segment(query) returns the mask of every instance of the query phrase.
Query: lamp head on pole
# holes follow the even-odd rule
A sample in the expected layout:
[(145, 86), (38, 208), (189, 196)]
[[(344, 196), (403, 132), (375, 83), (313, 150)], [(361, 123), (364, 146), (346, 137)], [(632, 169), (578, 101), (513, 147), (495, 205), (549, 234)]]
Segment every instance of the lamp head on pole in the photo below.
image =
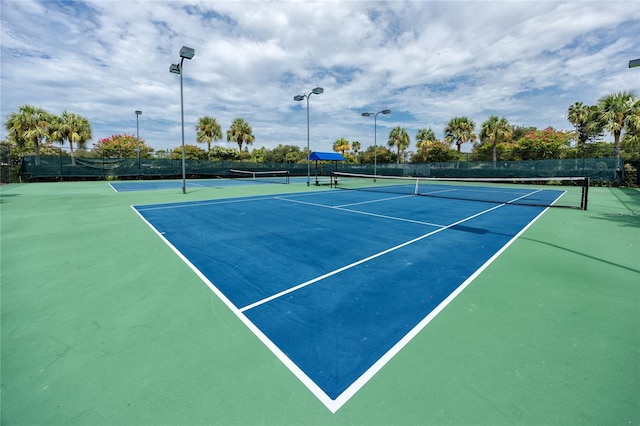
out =
[(180, 66), (177, 64), (171, 64), (170, 69), (170, 73), (179, 74), (177, 75), (181, 74)]
[(135, 113), (137, 115), (141, 115), (142, 113), (142, 111), (138, 110), (136, 110)]
[(324, 91), (324, 89), (320, 87), (317, 87), (313, 89), (311, 93), (318, 95), (323, 93)]
[(369, 112), (366, 112), (362, 113), (362, 116), (364, 117), (368, 117), (372, 115), (373, 114)]
[(391, 112), (391, 110), (385, 109), (386, 110), (382, 110), (381, 113), (384, 114), (390, 114)]
[(296, 101), (302, 101), (305, 97), (305, 95), (297, 95), (292, 98)]
[(183, 58), (191, 60), (195, 54), (195, 50), (192, 48), (188, 48), (190, 47), (183, 46), (180, 50), (180, 57)]

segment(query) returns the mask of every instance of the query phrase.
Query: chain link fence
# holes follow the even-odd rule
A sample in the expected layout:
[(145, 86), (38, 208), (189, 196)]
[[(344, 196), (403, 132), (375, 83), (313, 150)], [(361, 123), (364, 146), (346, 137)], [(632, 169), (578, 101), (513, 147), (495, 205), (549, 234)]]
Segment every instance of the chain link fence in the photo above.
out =
[[(357, 173), (374, 174), (393, 176), (438, 177), (573, 177), (581, 176), (589, 177), (594, 185), (628, 184), (625, 173), (635, 173), (633, 177), (637, 184), (637, 167), (633, 166), (621, 169), (616, 167), (614, 158), (586, 159), (565, 159), (547, 160), (482, 162), (464, 161), (441, 163), (432, 163), (376, 164), (352, 164), (329, 162), (312, 163), (312, 174), (328, 175), (335, 170)], [(2, 162), (2, 182), (29, 181), (86, 180), (165, 179), (182, 177), (182, 160), (166, 159), (144, 159), (128, 158), (124, 159), (76, 158), (74, 162), (69, 155), (59, 156), (40, 156), (38, 163), (33, 155), (24, 157), (20, 165), (14, 167)], [(185, 160), (185, 170), (188, 178), (229, 177), (229, 169), (243, 169), (255, 171), (272, 170), (287, 170), (294, 176), (307, 176), (307, 163), (264, 163), (227, 161)]]

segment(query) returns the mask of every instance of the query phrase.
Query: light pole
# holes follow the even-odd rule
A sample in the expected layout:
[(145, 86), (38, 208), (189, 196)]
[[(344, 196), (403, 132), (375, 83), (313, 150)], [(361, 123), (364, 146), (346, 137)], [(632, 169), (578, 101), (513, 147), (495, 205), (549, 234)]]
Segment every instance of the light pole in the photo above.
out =
[(382, 113), (386, 115), (391, 113), (391, 110), (385, 109), (374, 113), (366, 112), (362, 113), (362, 117), (368, 117), (372, 115), (374, 116), (374, 180), (377, 173), (377, 115)]
[(309, 99), (312, 94), (320, 95), (324, 92), (323, 88), (319, 87), (315, 87), (309, 94), (303, 95), (298, 95), (294, 96), (294, 101), (301, 101), (306, 98), (307, 100), (307, 161), (308, 167), (307, 182), (307, 186), (310, 186), (310, 158), (309, 160), (310, 152), (310, 144), (309, 139), (310, 141), (309, 130)]
[(182, 190), (183, 194), (186, 194), (186, 180), (185, 157), (184, 130), (184, 118), (183, 95), (183, 63), (184, 59), (192, 59), (195, 53), (194, 49), (184, 46), (180, 50), (180, 58), (181, 56), (180, 64), (172, 64), (170, 67), (170, 72), (176, 74), (180, 74), (180, 87), (181, 109), (182, 142)]
[(140, 149), (139, 128), (139, 121), (138, 117), (142, 114), (142, 111), (138, 110), (135, 111), (136, 117), (136, 123), (137, 143), (137, 149), (138, 169), (138, 173), (140, 176)]

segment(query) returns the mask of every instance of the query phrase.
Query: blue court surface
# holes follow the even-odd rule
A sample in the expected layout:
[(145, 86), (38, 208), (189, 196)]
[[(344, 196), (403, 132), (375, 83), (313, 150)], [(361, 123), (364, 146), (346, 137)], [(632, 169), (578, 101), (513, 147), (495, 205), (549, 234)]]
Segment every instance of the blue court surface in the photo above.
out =
[(502, 251), (546, 209), (542, 207), (354, 191), (329, 191), (132, 207), (142, 217), (268, 347), (331, 411), (335, 412), (420, 331)]

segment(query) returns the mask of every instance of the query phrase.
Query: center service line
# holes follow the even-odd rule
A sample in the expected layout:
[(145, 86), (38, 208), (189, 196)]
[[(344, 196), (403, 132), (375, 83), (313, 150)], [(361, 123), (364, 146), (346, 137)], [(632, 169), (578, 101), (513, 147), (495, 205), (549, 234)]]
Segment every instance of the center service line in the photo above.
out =
[(239, 309), (240, 312), (244, 312), (298, 290), (307, 286), (344, 271), (401, 248), (409, 245), (440, 232), (445, 230), (506, 205), (503, 203), (480, 212), (451, 224), (428, 233), (403, 243), (342, 267), (330, 272), (290, 288), (258, 301)]

